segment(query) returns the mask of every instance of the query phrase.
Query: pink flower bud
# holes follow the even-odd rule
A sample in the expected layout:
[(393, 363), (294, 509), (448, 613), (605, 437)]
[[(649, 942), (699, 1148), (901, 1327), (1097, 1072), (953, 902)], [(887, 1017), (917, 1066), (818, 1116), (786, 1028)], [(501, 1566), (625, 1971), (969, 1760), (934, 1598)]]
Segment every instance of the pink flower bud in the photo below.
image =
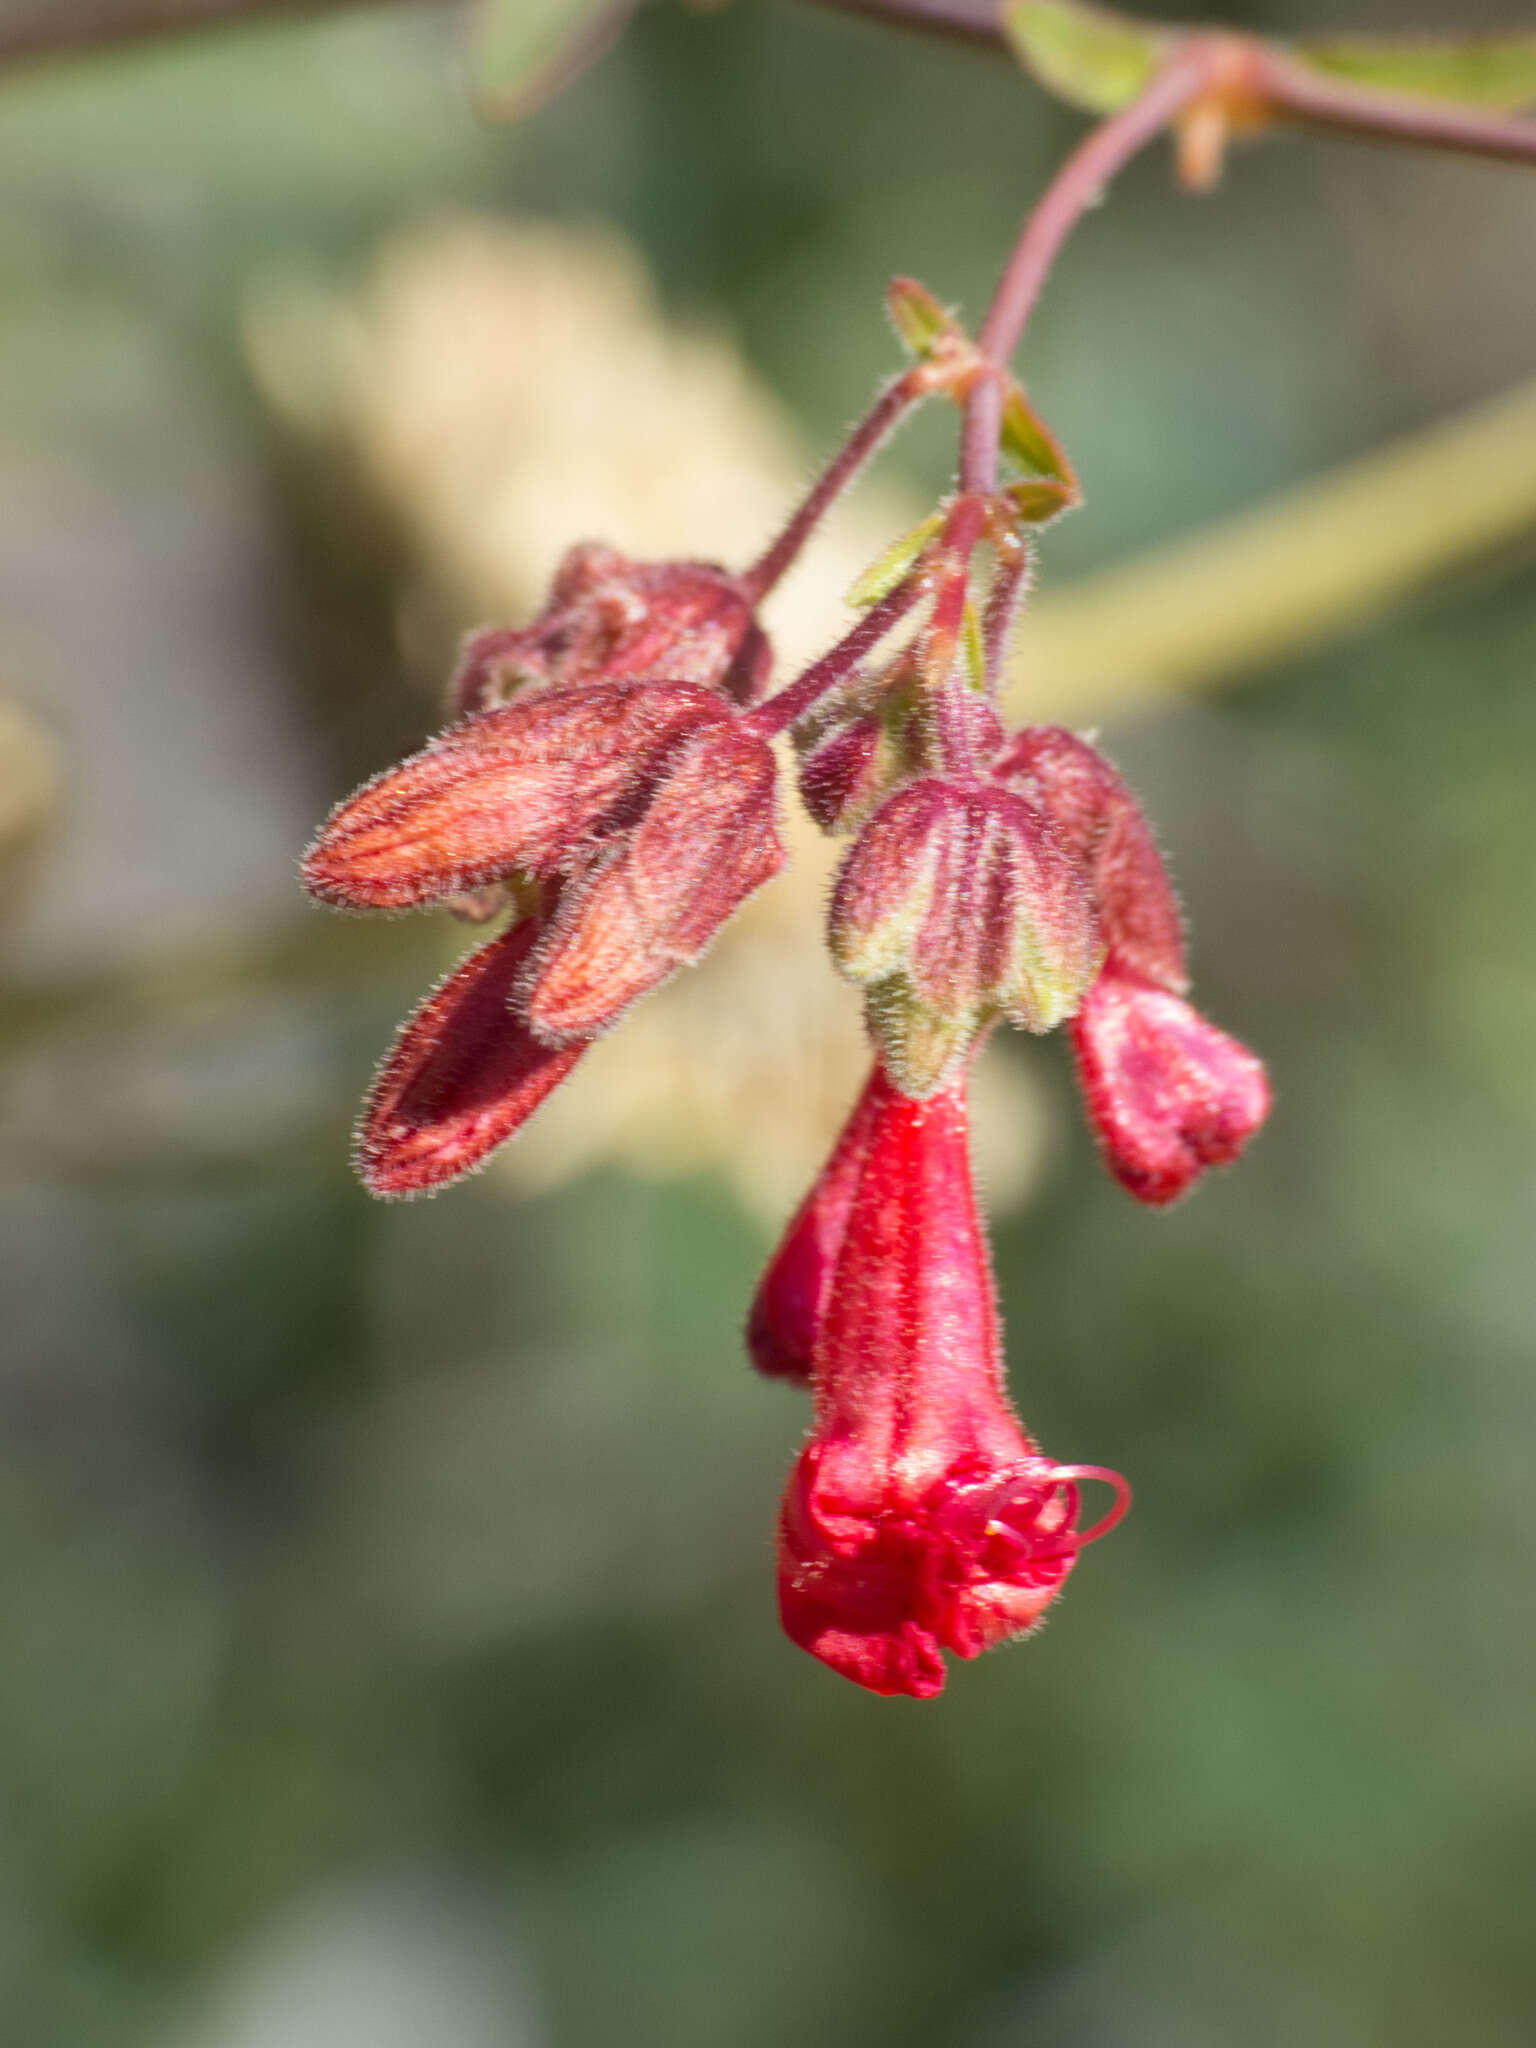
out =
[(585, 1048), (579, 1044), (555, 1051), (540, 1041), (508, 1010), (514, 984), (540, 934), (540, 918), (528, 917), (470, 955), (405, 1024), (370, 1090), (356, 1138), (356, 1164), (366, 1186), (377, 1196), (403, 1196), (436, 1189), (479, 1167), (488, 1153), (508, 1138), (571, 1070)]
[(1248, 1049), (1212, 1025), (1179, 996), (1137, 974), (1114, 953), (1071, 1027), (1088, 1113), (1111, 1172), (1132, 1195), (1149, 1204), (1165, 1204), (1179, 1198), (1207, 1167), (1232, 1163), (1265, 1120), (1272, 1100), (1264, 1067)]
[(497, 709), (526, 688), (566, 688), (597, 681), (676, 681), (723, 688), (739, 701), (750, 701), (765, 680), (771, 652), (737, 580), (715, 565), (693, 562), (635, 563), (603, 544), (587, 543), (569, 549), (558, 567), (544, 612), (525, 629), (483, 629), (466, 640), (449, 694), (454, 715)]
[(667, 755), (688, 733), (704, 725), (728, 726), (733, 715), (717, 696), (699, 686), (608, 682), (532, 696), (452, 726), (417, 755), (372, 780), (334, 811), (304, 860), (302, 877), (311, 894), (342, 907), (400, 909), (463, 894), (512, 873), (551, 876), (572, 864), (594, 837), (630, 822), (642, 810)]
[[(965, 1658), (1033, 1628), (1062, 1586), (1080, 1547), (1112, 1525), (1129, 1502), (1125, 1482), (1096, 1468), (1062, 1467), (1042, 1455), (1020, 1426), (1004, 1391), (989, 1257), (971, 1186), (963, 1083), (916, 1103), (897, 1091), (877, 1068), (854, 1122), (858, 1163), (831, 1288), (822, 1307), (814, 1347), (815, 1429), (789, 1481), (780, 1527), (779, 1586), (782, 1622), (792, 1639), (844, 1675), (878, 1693), (931, 1697), (945, 1684), (944, 1649)], [(1095, 1530), (1076, 1532), (1079, 1480), (1105, 1478), (1116, 1490), (1117, 1504)]]
[(867, 816), (886, 786), (881, 757), (881, 728), (877, 719), (865, 715), (834, 729), (806, 749), (802, 755), (798, 787), (808, 812), (823, 831), (832, 832), (853, 828)]
[(837, 1140), (832, 1153), (786, 1231), (759, 1284), (747, 1323), (747, 1344), (752, 1363), (761, 1374), (808, 1385), (814, 1351), (854, 1195), (889, 1084), (877, 1067)]
[(1060, 727), (1038, 726), (1017, 732), (995, 765), (996, 776), (1045, 811), (1090, 874), (1104, 938), (1135, 971), (1177, 994), (1188, 986), (1179, 907), (1150, 827), (1131, 791), (1106, 758), (1092, 745)]
[(1042, 811), (1003, 789), (923, 777), (902, 789), (879, 810), (851, 849), (835, 884), (829, 929), (834, 960), (849, 978), (867, 987), (870, 1027), (894, 1080), (910, 1096), (928, 1096), (951, 1079), (979, 1034), (1001, 1015), (1030, 1031), (1048, 1031), (1072, 1012), (1103, 957), (1091, 893), (1082, 869)]
[(653, 784), (640, 817), (626, 837), (577, 873), (563, 894), (561, 909), (529, 973), (523, 1011), (532, 1029), (551, 1043), (594, 1034), (683, 963), (695, 960), (746, 897), (781, 868), (784, 854), (774, 826), (775, 757), (768, 743), (729, 720), (701, 727), (683, 741)]

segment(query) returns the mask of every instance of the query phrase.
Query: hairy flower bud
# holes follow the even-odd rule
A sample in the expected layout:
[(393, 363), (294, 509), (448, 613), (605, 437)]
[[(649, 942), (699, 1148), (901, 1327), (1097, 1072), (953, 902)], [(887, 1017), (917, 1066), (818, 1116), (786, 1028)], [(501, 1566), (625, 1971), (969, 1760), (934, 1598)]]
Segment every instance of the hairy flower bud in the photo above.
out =
[(583, 1044), (552, 1050), (508, 1011), (514, 985), (540, 935), (541, 918), (529, 916), (469, 955), (403, 1026), (368, 1095), (357, 1132), (355, 1157), (360, 1178), (376, 1196), (403, 1196), (436, 1189), (475, 1169), (525, 1121), (581, 1057)]
[(894, 1080), (910, 1096), (929, 1096), (952, 1076), (979, 1034), (1000, 1015), (1031, 1031), (1048, 1031), (1073, 1011), (1103, 957), (1091, 893), (1081, 868), (1042, 811), (1003, 789), (923, 777), (902, 789), (875, 814), (845, 860), (834, 888), (830, 926), (833, 957), (844, 974), (867, 989), (870, 1027)]
[(1152, 1205), (1176, 1200), (1208, 1166), (1232, 1162), (1268, 1114), (1270, 1094), (1263, 1066), (1251, 1052), (1209, 1023), (1183, 999), (1189, 984), (1179, 908), (1150, 828), (1130, 790), (1096, 747), (1059, 727), (1032, 727), (1017, 733), (995, 766), (999, 776), (1045, 809), (1089, 871), (1108, 952), (1103, 970), (1073, 1023), (1074, 1047), (1088, 1115), (1111, 1171), (1129, 1193)]
[[(1123, 1480), (1094, 1468), (1057, 1466), (1024, 1434), (1004, 1391), (989, 1256), (971, 1185), (963, 1082), (916, 1103), (898, 1091), (878, 1068), (849, 1129), (857, 1159), (831, 1287), (814, 1320), (815, 1428), (790, 1477), (780, 1526), (779, 1585), (782, 1621), (791, 1638), (837, 1671), (878, 1693), (931, 1697), (944, 1686), (943, 1649), (965, 1658), (1032, 1629), (1059, 1591), (1081, 1547), (1117, 1520), (1130, 1499)], [(1116, 1490), (1117, 1504), (1095, 1530), (1076, 1532), (1079, 1480), (1106, 1479)]]
[(1189, 986), (1179, 906), (1150, 826), (1131, 791), (1107, 759), (1090, 743), (1060, 727), (1026, 727), (1014, 736), (994, 767), (999, 779), (1045, 811), (1090, 875), (1105, 940), (1135, 972), (1179, 995)]
[(694, 960), (740, 903), (783, 864), (774, 818), (774, 752), (718, 694), (696, 684), (601, 682), (537, 692), (504, 707), (467, 717), (410, 760), (372, 781), (334, 812), (303, 862), (304, 883), (320, 899), (353, 908), (399, 909), (439, 900), (481, 919), (505, 905), (532, 912), (467, 961), (408, 1024), (374, 1089), (359, 1140), (359, 1171), (375, 1193), (413, 1192), (456, 1178), (510, 1133), (569, 1069), (587, 1041), (682, 962)]
[(529, 688), (566, 688), (596, 681), (676, 681), (721, 688), (739, 701), (750, 701), (766, 679), (771, 649), (737, 580), (720, 567), (698, 562), (636, 563), (607, 546), (589, 542), (569, 549), (557, 569), (544, 611), (527, 628), (485, 628), (466, 639), (449, 693), (454, 715), (493, 710)]
[(733, 714), (714, 694), (698, 686), (609, 682), (532, 696), (452, 726), (413, 758), (375, 778), (335, 810), (303, 861), (303, 880), (314, 896), (345, 908), (400, 909), (462, 894), (516, 872), (549, 877), (569, 867), (595, 839), (624, 827), (641, 812), (670, 750), (698, 726), (728, 725)]
[(1208, 1167), (1232, 1163), (1267, 1117), (1271, 1098), (1264, 1067), (1254, 1054), (1206, 1020), (1181, 997), (1135, 973), (1114, 954), (1071, 1026), (1087, 1112), (1111, 1172), (1132, 1195), (1152, 1205), (1175, 1201)]
[(575, 874), (528, 978), (524, 1012), (533, 1029), (552, 1043), (589, 1035), (610, 1025), (627, 1006), (685, 962), (695, 960), (746, 897), (781, 868), (784, 853), (774, 825), (775, 758), (768, 743), (729, 720), (700, 728), (683, 741), (654, 783), (641, 816), (626, 837)]

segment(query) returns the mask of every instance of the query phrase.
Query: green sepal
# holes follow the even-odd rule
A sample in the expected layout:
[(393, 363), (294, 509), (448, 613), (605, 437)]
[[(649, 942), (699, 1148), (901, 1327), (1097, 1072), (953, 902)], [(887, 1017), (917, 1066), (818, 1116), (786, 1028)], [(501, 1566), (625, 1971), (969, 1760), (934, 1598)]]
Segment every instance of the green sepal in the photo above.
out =
[(1030, 478), (1005, 486), (1001, 496), (1008, 502), (1017, 525), (1034, 526), (1047, 524), (1080, 502), (1080, 494), (1076, 487), (1059, 478)]
[(1025, 477), (1055, 479), (1069, 488), (1075, 497), (1077, 489), (1076, 475), (1057, 438), (1036, 413), (1017, 384), (1010, 383), (1004, 397), (999, 442), (1001, 453)]
[(903, 276), (892, 280), (886, 295), (887, 314), (901, 344), (916, 361), (927, 361), (942, 346), (963, 338), (963, 331), (956, 320), (918, 280)]
[(1150, 23), (1103, 8), (1078, 4), (1076, 0), (1011, 0), (1002, 13), (1003, 26), (1016, 53), (1038, 83), (1070, 104), (1103, 116), (1114, 112), (1136, 99), (1149, 84), (1165, 54), (1171, 31), (1163, 24)]
[(965, 604), (960, 642), (961, 656), (969, 686), (977, 692), (985, 692), (987, 685), (985, 646), (980, 615), (973, 599), (968, 596)]
[(848, 592), (847, 600), (850, 605), (863, 609), (878, 603), (893, 592), (912, 570), (943, 524), (944, 514), (935, 512), (895, 541), (862, 573)]

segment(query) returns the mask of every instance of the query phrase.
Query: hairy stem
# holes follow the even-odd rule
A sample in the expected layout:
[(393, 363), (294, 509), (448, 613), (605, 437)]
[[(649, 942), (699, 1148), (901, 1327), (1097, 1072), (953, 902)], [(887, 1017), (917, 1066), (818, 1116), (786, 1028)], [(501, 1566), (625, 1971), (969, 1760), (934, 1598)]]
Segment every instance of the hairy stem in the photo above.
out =
[(918, 374), (909, 370), (884, 388), (868, 412), (859, 421), (770, 547), (739, 579), (740, 587), (753, 605), (761, 601), (790, 568), (825, 513), (905, 417), (920, 404), (930, 388)]
[(924, 578), (915, 574), (868, 611), (850, 633), (796, 680), (743, 718), (742, 723), (762, 737), (769, 739), (793, 725), (827, 692), (841, 682), (918, 601), (924, 590)]
[(979, 351), (996, 373), (978, 382), (967, 404), (962, 441), (961, 489), (984, 493), (995, 487), (1001, 390), (999, 380), (1018, 344), (1054, 260), (1075, 225), (1096, 201), (1111, 178), (1206, 89), (1212, 68), (1198, 41), (1192, 39), (1136, 100), (1097, 126), (1068, 158), (1028, 218), (1001, 277), (977, 338)]

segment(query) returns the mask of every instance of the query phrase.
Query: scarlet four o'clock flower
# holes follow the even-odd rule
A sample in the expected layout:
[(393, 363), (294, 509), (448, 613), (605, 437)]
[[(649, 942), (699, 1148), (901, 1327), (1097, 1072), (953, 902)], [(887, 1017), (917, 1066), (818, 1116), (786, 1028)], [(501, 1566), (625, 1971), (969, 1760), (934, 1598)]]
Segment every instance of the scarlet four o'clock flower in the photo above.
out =
[[(1054, 1463), (1028, 1437), (1008, 1401), (988, 1248), (970, 1177), (965, 1089), (970, 1058), (998, 1021), (1042, 1032), (1070, 1019), (1089, 1112), (1113, 1172), (1141, 1200), (1170, 1201), (1210, 1165), (1233, 1159), (1267, 1112), (1262, 1066), (1189, 1007), (1179, 911), (1145, 818), (1113, 769), (1089, 744), (1057, 728), (1028, 728), (1008, 741), (989, 697), (955, 681), (968, 602), (966, 558), (945, 556), (927, 632), (870, 677), (855, 666), (916, 600), (917, 583), (898, 586), (785, 699), (759, 704), (769, 657), (753, 608), (767, 581), (696, 563), (637, 564), (604, 547), (570, 551), (532, 625), (471, 636), (452, 687), (453, 725), (335, 809), (304, 861), (305, 885), (323, 902), (365, 911), (443, 904), (478, 921), (505, 912), (505, 929), (470, 954), (406, 1023), (372, 1087), (357, 1137), (358, 1170), (378, 1195), (427, 1192), (474, 1168), (524, 1121), (628, 1006), (703, 949), (740, 903), (781, 866), (771, 735), (797, 725), (803, 793), (824, 827), (857, 832), (836, 880), (829, 923), (833, 960), (862, 989), (877, 1060), (865, 1092), (758, 1287), (747, 1338), (759, 1370), (812, 1390), (814, 1429), (790, 1476), (779, 1528), (779, 1606), (787, 1633), (832, 1668), (873, 1691), (929, 1698), (945, 1684), (944, 1652), (966, 1658), (1037, 1627), (1084, 1546), (1123, 1514), (1130, 1492), (1116, 1473)], [(1088, 1479), (1109, 1483), (1116, 1502), (1098, 1525), (1079, 1531), (1079, 1488)], [(986, 518), (977, 499), (956, 501), (943, 532), (980, 534)]]
[[(1124, 1481), (1100, 1468), (1057, 1466), (1025, 1434), (1006, 1397), (989, 1257), (971, 1183), (963, 1077), (918, 1102), (899, 1092), (878, 1065), (830, 1164), (820, 1206), (803, 1209), (759, 1299), (753, 1334), (760, 1363), (795, 1377), (809, 1335), (815, 1426), (789, 1481), (779, 1532), (780, 1613), (789, 1636), (839, 1672), (878, 1693), (931, 1697), (945, 1684), (944, 1649), (965, 1658), (1035, 1628), (1070, 1572), (1079, 1549), (1118, 1520), (1130, 1500)], [(1086, 1534), (1075, 1529), (1080, 1481), (1107, 1480), (1117, 1494), (1109, 1516)]]

